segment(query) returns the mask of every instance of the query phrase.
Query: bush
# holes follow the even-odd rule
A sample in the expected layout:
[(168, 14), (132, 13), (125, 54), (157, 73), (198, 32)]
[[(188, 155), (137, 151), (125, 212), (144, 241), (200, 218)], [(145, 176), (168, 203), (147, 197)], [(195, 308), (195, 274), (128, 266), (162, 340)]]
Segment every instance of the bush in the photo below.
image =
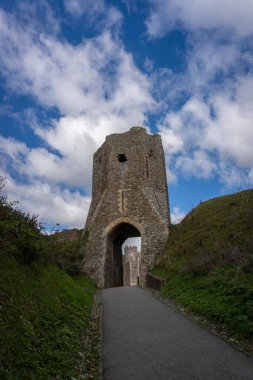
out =
[(6, 197), (1, 192), (5, 184), (4, 178), (0, 176), (0, 252), (7, 253), (13, 257), (19, 262), (23, 264), (30, 264), (42, 257), (43, 248), (42, 231), (42, 227), (38, 221), (38, 217), (34, 215), (32, 216), (17, 209), (17, 202), (9, 202)]
[(45, 241), (45, 254), (47, 258), (51, 263), (55, 265), (69, 274), (74, 275), (82, 273), (82, 266), (84, 257), (84, 253), (80, 248), (81, 244), (81, 240), (82, 230), (73, 229), (55, 233), (44, 237)]

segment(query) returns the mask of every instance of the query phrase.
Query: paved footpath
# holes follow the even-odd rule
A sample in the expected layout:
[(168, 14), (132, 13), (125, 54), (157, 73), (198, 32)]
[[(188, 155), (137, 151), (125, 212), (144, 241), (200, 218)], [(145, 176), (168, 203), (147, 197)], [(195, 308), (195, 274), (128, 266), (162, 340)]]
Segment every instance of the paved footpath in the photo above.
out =
[(214, 380), (253, 380), (253, 360), (236, 350), (221, 339), (217, 337), (153, 297), (148, 291), (137, 287), (121, 287), (103, 290), (103, 380)]

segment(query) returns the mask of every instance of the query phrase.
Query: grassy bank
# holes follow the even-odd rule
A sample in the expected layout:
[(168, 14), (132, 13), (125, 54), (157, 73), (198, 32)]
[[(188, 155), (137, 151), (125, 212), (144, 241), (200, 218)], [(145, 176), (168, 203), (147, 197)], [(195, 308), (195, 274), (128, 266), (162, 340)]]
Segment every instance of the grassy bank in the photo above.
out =
[(229, 335), (232, 340), (245, 341), (249, 347), (253, 344), (253, 191), (249, 190), (231, 195), (217, 198), (203, 203), (191, 211), (181, 223), (172, 227), (170, 237), (166, 248), (157, 259), (157, 266), (152, 272), (167, 279), (161, 292), (163, 297), (174, 300), (191, 312), (204, 318), (211, 323), (215, 325), (217, 329)]
[(43, 265), (36, 262), (32, 265), (27, 266), (17, 262), (11, 255), (0, 254), (0, 276), (1, 280), (0, 297), (0, 379), (68, 379), (77, 375), (75, 367), (80, 359), (80, 353), (83, 349), (83, 339), (89, 324), (95, 286), (90, 280), (83, 276), (72, 278), (62, 271), (51, 265)]
[[(98, 351), (91, 343), (89, 348), (86, 343), (94, 324), (91, 315), (93, 304), (93, 296), (96, 290), (95, 286), (91, 280), (81, 274), (83, 256), (79, 255), (80, 239), (80, 232), (76, 230), (67, 231), (50, 236), (45, 236), (37, 216), (27, 214), (18, 209), (18, 202), (10, 202), (3, 193), (5, 179), (0, 176), (0, 378), (6, 380), (37, 380), (83, 378), (96, 374), (99, 356)], [(98, 337), (95, 343), (100, 341)]]

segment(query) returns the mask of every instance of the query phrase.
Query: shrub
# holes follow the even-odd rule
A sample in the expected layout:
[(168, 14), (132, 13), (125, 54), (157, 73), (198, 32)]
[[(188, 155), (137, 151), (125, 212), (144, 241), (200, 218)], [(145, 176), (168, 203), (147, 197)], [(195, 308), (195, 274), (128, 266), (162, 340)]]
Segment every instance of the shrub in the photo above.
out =
[(5, 184), (4, 178), (0, 176), (0, 251), (7, 253), (23, 264), (30, 264), (42, 257), (43, 248), (42, 233), (42, 228), (38, 220), (38, 216), (27, 214), (17, 208), (17, 202), (9, 202), (6, 197), (1, 192)]
[(55, 233), (45, 237), (45, 253), (47, 257), (48, 261), (55, 265), (66, 272), (72, 275), (78, 274), (82, 272), (82, 266), (84, 255), (80, 248), (81, 244), (81, 238), (82, 230), (74, 229)]

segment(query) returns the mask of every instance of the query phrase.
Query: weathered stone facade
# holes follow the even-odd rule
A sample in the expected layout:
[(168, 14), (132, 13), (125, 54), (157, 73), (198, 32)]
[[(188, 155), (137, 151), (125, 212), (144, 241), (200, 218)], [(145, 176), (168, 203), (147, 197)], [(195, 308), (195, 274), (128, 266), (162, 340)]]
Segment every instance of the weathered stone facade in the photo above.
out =
[(123, 282), (124, 286), (135, 286), (139, 285), (140, 281), (140, 251), (139, 253), (136, 246), (126, 246), (124, 250), (124, 254), (122, 258), (123, 260), (123, 276), (124, 280)]
[(123, 270), (121, 248), (123, 243), (127, 238), (141, 236), (140, 284), (144, 287), (147, 270), (153, 266), (155, 256), (163, 246), (167, 239), (170, 224), (167, 185), (164, 154), (160, 135), (149, 135), (143, 127), (133, 127), (127, 132), (120, 134), (113, 134), (106, 137), (106, 141), (95, 153), (93, 159), (93, 171), (92, 200), (86, 223), (85, 229), (88, 233), (88, 241), (86, 247), (86, 258), (84, 266), (84, 271), (96, 280), (98, 287), (110, 287), (123, 285)]

